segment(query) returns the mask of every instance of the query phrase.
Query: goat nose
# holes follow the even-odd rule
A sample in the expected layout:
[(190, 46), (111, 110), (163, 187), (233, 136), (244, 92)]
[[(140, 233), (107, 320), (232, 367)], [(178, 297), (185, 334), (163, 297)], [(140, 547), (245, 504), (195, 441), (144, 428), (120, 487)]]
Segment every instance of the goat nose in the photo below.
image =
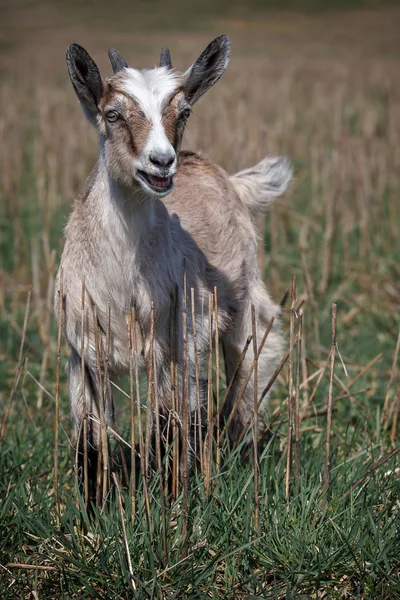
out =
[(149, 158), (152, 163), (158, 167), (165, 168), (166, 168), (170, 167), (173, 163), (175, 159), (175, 154), (169, 153), (170, 152), (164, 153), (162, 153), (154, 152), (150, 154)]

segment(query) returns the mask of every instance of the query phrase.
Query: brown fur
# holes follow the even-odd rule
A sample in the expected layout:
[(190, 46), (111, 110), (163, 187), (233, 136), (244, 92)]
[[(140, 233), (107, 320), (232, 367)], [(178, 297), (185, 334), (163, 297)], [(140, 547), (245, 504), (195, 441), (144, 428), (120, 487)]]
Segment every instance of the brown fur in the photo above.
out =
[(186, 123), (186, 119), (182, 116), (180, 114), (182, 107), (186, 105), (183, 92), (179, 91), (170, 101), (164, 111), (162, 118), (162, 123), (168, 139), (174, 148), (177, 153), (180, 147)]
[[(102, 116), (106, 131), (109, 136), (118, 135), (119, 142), (123, 140), (125, 145), (131, 148), (133, 155), (139, 157), (145, 146), (152, 127), (151, 122), (146, 118), (137, 102), (131, 98), (114, 83), (113, 85), (108, 85), (106, 94), (102, 100), (99, 108)], [(120, 115), (118, 121), (110, 126), (107, 122), (106, 113), (111, 110), (116, 110)]]

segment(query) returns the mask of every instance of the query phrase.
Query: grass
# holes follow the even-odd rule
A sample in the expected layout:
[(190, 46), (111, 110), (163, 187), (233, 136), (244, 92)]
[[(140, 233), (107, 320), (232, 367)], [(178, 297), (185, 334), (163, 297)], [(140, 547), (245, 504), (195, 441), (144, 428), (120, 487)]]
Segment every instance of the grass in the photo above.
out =
[[(0, 64), (5, 70), (1, 80), (0, 147), (0, 429), (5, 431), (0, 443), (0, 598), (388, 598), (400, 597), (399, 438), (396, 417), (400, 393), (395, 346), (400, 326), (398, 310), (400, 296), (399, 239), (400, 108), (398, 10), (389, 11), (310, 16), (288, 13), (243, 22), (224, 21), (237, 49), (228, 72), (215, 89), (196, 107), (184, 147), (202, 151), (231, 172), (257, 161), (266, 154), (285, 153), (294, 159), (296, 178), (287, 197), (272, 207), (261, 226), (265, 250), (260, 256), (268, 288), (277, 302), (290, 288), (293, 274), (297, 282), (296, 310), (285, 309), (283, 326), (289, 343), (289, 318), (298, 332), (300, 310), (303, 314), (302, 350), (298, 380), (300, 409), (308, 405), (300, 425), (300, 477), (296, 483), (296, 460), (292, 461), (287, 498), (287, 424), (288, 364), (281, 372), (273, 392), (268, 419), (274, 435), (260, 451), (258, 486), (259, 527), (255, 526), (253, 462), (242, 464), (240, 450), (225, 453), (219, 470), (214, 463), (209, 495), (201, 471), (192, 474), (187, 492), (188, 520), (183, 516), (183, 490), (162, 512), (158, 473), (149, 475), (150, 516), (148, 520), (140, 474), (133, 521), (130, 490), (113, 491), (95, 523), (88, 523), (83, 499), (77, 494), (73, 470), (74, 450), (65, 379), (66, 348), (62, 347), (59, 448), (60, 524), (55, 511), (53, 454), (57, 340), (52, 304), (53, 279), (62, 247), (61, 233), (72, 203), (96, 158), (98, 143), (81, 116), (65, 72), (58, 40), (54, 42), (54, 58), (43, 52), (48, 34), (44, 28), (0, 52)], [(176, 63), (185, 68), (213, 35), (215, 24), (208, 22), (209, 33), (184, 34), (174, 39)], [(338, 307), (335, 377), (320, 376), (330, 354), (332, 302)], [(327, 411), (330, 384), (333, 406), (328, 495), (324, 493)], [(154, 65), (157, 47), (169, 42), (159, 32), (151, 33), (139, 61)], [(128, 60), (146, 35), (131, 44), (113, 21), (109, 35), (113, 45), (127, 48)], [(123, 438), (129, 439), (129, 404), (121, 394), (118, 398), (118, 420)], [(79, 41), (105, 55), (107, 43), (97, 38), (95, 23), (92, 32), (81, 33)], [(19, 359), (27, 296), (33, 290), (21, 363)], [(59, 31), (61, 40), (75, 36), (70, 19)], [(11, 390), (19, 372), (18, 384), (5, 422)], [(296, 348), (293, 357), (294, 385), (296, 389)], [(129, 380), (119, 384), (129, 393)]]

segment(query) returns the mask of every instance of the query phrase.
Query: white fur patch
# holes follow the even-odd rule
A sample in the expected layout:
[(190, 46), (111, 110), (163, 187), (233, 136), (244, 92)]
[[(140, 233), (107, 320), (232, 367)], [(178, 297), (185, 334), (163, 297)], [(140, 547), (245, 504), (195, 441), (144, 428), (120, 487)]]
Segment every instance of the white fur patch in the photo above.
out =
[[(147, 142), (140, 158), (142, 168), (148, 172), (154, 171), (154, 166), (149, 162), (149, 158), (152, 153), (163, 154), (167, 154), (176, 158), (174, 150), (166, 135), (162, 122), (162, 114), (168, 100), (178, 88), (180, 81), (178, 75), (166, 67), (160, 67), (150, 70), (143, 70), (141, 71), (129, 68), (124, 70), (124, 79), (122, 87), (125, 93), (134, 98), (147, 118), (152, 124), (152, 128)], [(172, 167), (175, 168), (175, 161)]]
[(148, 119), (152, 121), (162, 113), (166, 100), (178, 89), (179, 83), (179, 75), (165, 67), (160, 67), (149, 70), (139, 70), (128, 68), (123, 71), (124, 75), (123, 88), (126, 94), (133, 97), (138, 103), (141, 109)]

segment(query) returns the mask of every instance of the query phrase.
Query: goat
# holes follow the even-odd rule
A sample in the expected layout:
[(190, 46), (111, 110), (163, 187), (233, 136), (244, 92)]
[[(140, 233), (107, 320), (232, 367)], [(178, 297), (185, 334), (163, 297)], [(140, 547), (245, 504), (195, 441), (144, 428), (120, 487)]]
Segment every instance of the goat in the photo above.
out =
[[(167, 418), (171, 410), (170, 353), (170, 316), (175, 301), (179, 315), (185, 303), (190, 307), (190, 290), (194, 288), (195, 314), (200, 316), (202, 299), (208, 299), (215, 286), (218, 291), (218, 331), (223, 347), (228, 380), (232, 377), (247, 338), (251, 332), (251, 305), (255, 307), (258, 330), (263, 331), (271, 319), (275, 321), (258, 361), (259, 390), (268, 382), (282, 351), (282, 340), (279, 330), (279, 308), (268, 295), (257, 266), (257, 238), (253, 220), (255, 214), (284, 192), (291, 178), (291, 167), (288, 158), (266, 158), (254, 167), (229, 177), (221, 168), (196, 154), (180, 150), (183, 133), (194, 103), (219, 80), (228, 65), (231, 43), (225, 35), (213, 40), (185, 74), (173, 70), (169, 50), (163, 47), (159, 66), (149, 70), (132, 69), (115, 49), (108, 51), (114, 74), (103, 81), (95, 63), (85, 50), (77, 44), (70, 45), (66, 53), (69, 75), (85, 116), (99, 131), (100, 151), (98, 162), (87, 181), (82, 197), (76, 203), (65, 230), (65, 244), (57, 277), (55, 298), (56, 312), (62, 287), (63, 331), (71, 350), (68, 367), (68, 390), (77, 435), (82, 453), (82, 423), (86, 413), (91, 476), (96, 475), (97, 453), (100, 444), (99, 403), (105, 401), (105, 416), (108, 422), (112, 414), (110, 393), (104, 401), (99, 383), (96, 353), (96, 335), (104, 349), (109, 330), (108, 369), (115, 373), (128, 373), (130, 368), (130, 354), (126, 320), (135, 306), (137, 335), (143, 344), (135, 358), (142, 369), (148, 362), (152, 304), (154, 312), (154, 349), (155, 383), (161, 417)], [(208, 315), (204, 315), (200, 333), (200, 321), (193, 324), (188, 310), (189, 411), (194, 412), (196, 404), (193, 325), (198, 331), (197, 349), (201, 361), (210, 345)], [(239, 405), (230, 421), (228, 434), (234, 443), (253, 416), (253, 384), (250, 380)], [(229, 414), (253, 360), (248, 355), (239, 367), (225, 406), (225, 419)], [(181, 319), (176, 319), (176, 363), (183, 364), (183, 340)], [(82, 294), (86, 310), (82, 330)], [(178, 385), (182, 390), (182, 370), (178, 370)]]

